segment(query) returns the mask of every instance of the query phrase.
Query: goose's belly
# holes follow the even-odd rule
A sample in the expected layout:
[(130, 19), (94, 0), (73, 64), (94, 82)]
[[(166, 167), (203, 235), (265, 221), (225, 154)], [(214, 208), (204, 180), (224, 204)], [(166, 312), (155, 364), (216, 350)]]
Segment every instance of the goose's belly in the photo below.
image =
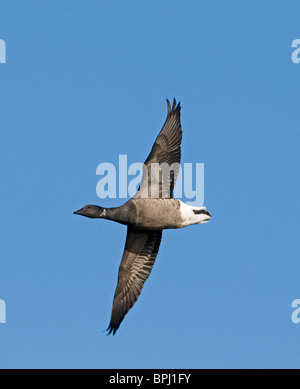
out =
[(177, 199), (136, 199), (134, 202), (136, 210), (136, 216), (134, 224), (137, 228), (148, 229), (169, 229), (180, 228), (195, 224), (200, 224), (205, 223), (210, 220), (210, 215), (206, 211), (206, 207), (196, 207), (188, 205)]
[(135, 224), (137, 228), (150, 229), (165, 229), (178, 228), (182, 227), (182, 222), (180, 210), (180, 204), (179, 200), (173, 199), (136, 199), (135, 202), (137, 213)]

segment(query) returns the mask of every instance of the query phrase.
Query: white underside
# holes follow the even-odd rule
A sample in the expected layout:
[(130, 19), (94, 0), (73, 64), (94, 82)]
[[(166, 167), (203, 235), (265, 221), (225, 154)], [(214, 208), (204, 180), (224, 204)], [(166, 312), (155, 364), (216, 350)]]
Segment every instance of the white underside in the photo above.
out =
[(208, 222), (210, 218), (208, 215), (204, 214), (196, 214), (192, 211), (195, 210), (206, 210), (206, 207), (197, 207), (188, 205), (180, 201), (180, 209), (182, 220), (182, 227), (189, 226), (189, 225), (206, 223)]

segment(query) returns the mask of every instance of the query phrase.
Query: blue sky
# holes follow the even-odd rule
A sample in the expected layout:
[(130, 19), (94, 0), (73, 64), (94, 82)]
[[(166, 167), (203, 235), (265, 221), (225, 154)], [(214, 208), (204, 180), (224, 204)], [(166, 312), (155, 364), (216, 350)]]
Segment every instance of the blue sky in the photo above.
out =
[[(0, 38), (6, 42), (6, 64), (0, 64), (1, 105), (0, 110), (1, 144), (1, 247), (0, 298), (6, 302), (7, 323), (0, 325), (0, 368), (296, 368), (300, 366), (300, 325), (292, 322), (292, 300), (300, 298), (299, 275), (299, 193), (300, 135), (299, 112), (300, 66), (291, 61), (292, 41), (300, 37), (299, 18), (300, 2), (234, 1), (69, 1), (2, 1), (0, 8)], [(88, 203), (109, 207), (123, 204), (121, 199), (99, 199), (96, 194), (96, 166), (102, 162), (117, 163), (119, 155), (128, 154), (128, 163), (144, 161), (166, 117), (166, 98), (181, 100), (183, 133), (182, 162), (205, 163), (205, 204), (213, 217), (208, 224), (164, 232), (161, 247), (152, 273), (137, 303), (127, 316), (115, 336), (106, 336), (119, 264), (123, 250), (126, 232), (126, 227), (108, 221), (84, 219), (73, 215), (73, 211)]]

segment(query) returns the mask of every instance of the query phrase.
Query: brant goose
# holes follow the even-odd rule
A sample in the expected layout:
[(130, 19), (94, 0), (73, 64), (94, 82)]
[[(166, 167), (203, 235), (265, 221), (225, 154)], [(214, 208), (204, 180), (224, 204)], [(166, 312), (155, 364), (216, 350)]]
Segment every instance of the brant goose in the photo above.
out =
[[(127, 234), (124, 252), (119, 269), (117, 286), (114, 297), (111, 317), (107, 332), (115, 334), (126, 314), (132, 307), (138, 298), (145, 282), (150, 274), (159, 250), (163, 229), (178, 228), (208, 222), (211, 216), (205, 207), (198, 207), (190, 206), (177, 199), (173, 199), (173, 190), (178, 172), (181, 155), (181, 147), (182, 133), (180, 119), (180, 102), (177, 106), (174, 98), (172, 109), (167, 99), (168, 113), (165, 123), (155, 142), (149, 155), (144, 164), (144, 170), (142, 180), (136, 195), (120, 207), (112, 208), (104, 208), (94, 205), (87, 205), (73, 213), (91, 218), (103, 218), (127, 225)], [(169, 169), (165, 175), (162, 166), (174, 166), (173, 171)]]

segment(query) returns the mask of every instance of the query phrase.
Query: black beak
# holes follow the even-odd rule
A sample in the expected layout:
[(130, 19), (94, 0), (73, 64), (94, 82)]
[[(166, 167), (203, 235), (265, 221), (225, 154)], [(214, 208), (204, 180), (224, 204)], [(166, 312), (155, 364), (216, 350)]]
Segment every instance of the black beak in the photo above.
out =
[(81, 208), (80, 210), (74, 211), (73, 214), (82, 215)]

